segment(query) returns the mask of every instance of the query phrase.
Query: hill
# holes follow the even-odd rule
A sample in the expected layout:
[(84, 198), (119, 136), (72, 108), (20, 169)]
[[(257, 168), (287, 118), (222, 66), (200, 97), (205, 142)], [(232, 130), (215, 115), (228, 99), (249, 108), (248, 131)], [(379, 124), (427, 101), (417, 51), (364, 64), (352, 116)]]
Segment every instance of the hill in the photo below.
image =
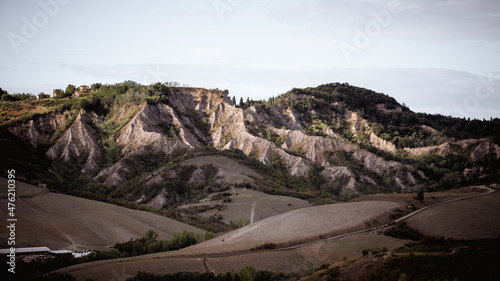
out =
[[(269, 218), (202, 243), (178, 251), (121, 259), (82, 264), (62, 269), (59, 272), (69, 273), (80, 281), (90, 277), (115, 278), (120, 281), (133, 276), (139, 271), (151, 272), (157, 274), (173, 273), (181, 271), (225, 273), (233, 270), (237, 272), (248, 265), (258, 270), (263, 270), (298, 273), (307, 280), (321, 280), (327, 276), (341, 280), (364, 280), (371, 278), (377, 280), (397, 280), (402, 272), (412, 276), (420, 276), (424, 280), (436, 276), (469, 276), (491, 271), (495, 261), (487, 259), (492, 256), (498, 258), (498, 240), (454, 240), (439, 238), (450, 230), (457, 234), (462, 227), (466, 218), (474, 220), (469, 223), (477, 223), (476, 231), (473, 236), (457, 236), (457, 238), (478, 239), (488, 238), (500, 234), (496, 216), (497, 208), (500, 199), (498, 192), (488, 194), (472, 189), (460, 189), (432, 195), (443, 196), (441, 203), (462, 198), (461, 200), (433, 206), (408, 219), (408, 224), (416, 226), (418, 231), (432, 231), (436, 237), (429, 237), (419, 242), (382, 235), (384, 228), (375, 230), (369, 225), (377, 219), (388, 218), (390, 211), (413, 197), (397, 195), (380, 195), (380, 197), (395, 202), (383, 201), (374, 201), (373, 196), (362, 197), (353, 202), (300, 209)], [(470, 268), (463, 272), (459, 268), (470, 263), (478, 264), (473, 256), (484, 262), (476, 268)], [(457, 212), (457, 204), (468, 208)], [(491, 226), (484, 229), (480, 227), (484, 223)], [(369, 231), (358, 231), (367, 227)], [(408, 255), (405, 250), (416, 255)], [(455, 265), (458, 258), (460, 266)], [(489, 255), (481, 258), (485, 252)], [(430, 203), (436, 199), (429, 198)], [(441, 267), (431, 263), (437, 262)]]
[[(143, 237), (145, 232), (152, 229), (157, 233), (161, 239), (170, 239), (172, 235), (183, 231), (198, 232), (203, 233), (204, 231), (186, 224), (158, 215), (143, 211), (133, 210), (115, 205), (66, 195), (48, 192), (47, 190), (16, 181), (16, 216), (19, 220), (16, 224), (16, 247), (35, 247), (44, 246), (54, 249), (83, 250), (92, 249), (106, 249), (118, 242), (126, 242), (131, 239)], [(7, 182), (6, 178), (0, 178), (0, 214), (2, 218), (7, 217), (7, 199), (4, 193), (7, 189)], [(7, 248), (7, 232), (1, 231), (0, 238), (3, 248)]]
[[(135, 208), (150, 208), (176, 219), (216, 232), (232, 229), (228, 222), (214, 214), (208, 217), (183, 212), (183, 204), (197, 204), (218, 195), (224, 204), (222, 197), (234, 187), (249, 187), (269, 194), (290, 196), (307, 200), (314, 205), (345, 201), (357, 196), (382, 192), (408, 193), (420, 190), (435, 191), (475, 183), (492, 183), (498, 176), (500, 168), (500, 120), (468, 120), (437, 115), (415, 113), (389, 96), (343, 83), (331, 83), (312, 88), (296, 89), (264, 101), (249, 100), (236, 104), (227, 91), (171, 86), (159, 83), (144, 86), (131, 81), (92, 89), (87, 96), (33, 101), (1, 101), (0, 147), (7, 160), (1, 163), (2, 170), (14, 168), (25, 179), (37, 185), (45, 185), (60, 192)], [(222, 157), (238, 164), (244, 170), (228, 173), (222, 164), (198, 162), (203, 157)]]

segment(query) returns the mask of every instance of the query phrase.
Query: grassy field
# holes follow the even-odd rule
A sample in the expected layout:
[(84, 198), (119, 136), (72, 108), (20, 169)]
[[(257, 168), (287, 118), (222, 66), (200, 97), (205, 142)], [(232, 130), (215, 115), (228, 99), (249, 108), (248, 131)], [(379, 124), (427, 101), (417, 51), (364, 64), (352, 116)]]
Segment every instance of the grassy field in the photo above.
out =
[[(16, 231), (16, 247), (46, 246), (52, 249), (103, 249), (118, 242), (125, 242), (133, 238), (141, 238), (147, 230), (152, 229), (159, 234), (159, 239), (169, 239), (173, 234), (185, 231), (204, 233), (204, 231), (162, 216), (142, 211), (133, 210), (109, 204), (61, 194), (50, 193), (43, 189), (16, 181), (16, 192), (20, 197), (15, 201), (16, 206), (15, 213), (18, 220)], [(6, 184), (6, 179), (1, 178), (0, 183), (1, 196), (0, 203), (0, 217), (5, 219), (7, 215), (7, 200), (5, 196)], [(6, 247), (7, 231), (2, 230), (0, 234), (1, 247)]]

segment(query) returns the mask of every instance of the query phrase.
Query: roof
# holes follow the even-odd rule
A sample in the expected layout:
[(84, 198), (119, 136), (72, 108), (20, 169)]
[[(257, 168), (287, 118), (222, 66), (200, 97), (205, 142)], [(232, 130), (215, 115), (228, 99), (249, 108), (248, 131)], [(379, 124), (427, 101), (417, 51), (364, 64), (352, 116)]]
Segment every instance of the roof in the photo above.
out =
[(54, 251), (50, 251), (50, 253), (55, 254), (66, 254), (73, 253), (73, 251), (65, 250), (52, 250)]
[(90, 87), (86, 85), (82, 85), (78, 87), (81, 87), (79, 88), (84, 87)]
[[(28, 253), (47, 252), (52, 251), (47, 247), (33, 247), (29, 248), (15, 248), (15, 253), (17, 254)], [(0, 254), (9, 254), (10, 252), (10, 248), (8, 249), (0, 249)]]

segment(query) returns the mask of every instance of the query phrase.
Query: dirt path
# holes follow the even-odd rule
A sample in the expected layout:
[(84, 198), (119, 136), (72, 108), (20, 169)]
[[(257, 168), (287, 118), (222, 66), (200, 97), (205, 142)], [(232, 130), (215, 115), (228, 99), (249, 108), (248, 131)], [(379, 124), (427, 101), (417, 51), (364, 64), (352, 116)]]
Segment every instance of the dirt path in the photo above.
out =
[(252, 205), (250, 219), (250, 223), (251, 225), (254, 221), (255, 214), (255, 210), (258, 200), (252, 203)]
[(209, 267), (208, 262), (207, 264), (207, 260), (206, 256), (203, 260), (203, 264), (206, 270), (206, 271), (211, 272), (215, 274), (215, 271)]

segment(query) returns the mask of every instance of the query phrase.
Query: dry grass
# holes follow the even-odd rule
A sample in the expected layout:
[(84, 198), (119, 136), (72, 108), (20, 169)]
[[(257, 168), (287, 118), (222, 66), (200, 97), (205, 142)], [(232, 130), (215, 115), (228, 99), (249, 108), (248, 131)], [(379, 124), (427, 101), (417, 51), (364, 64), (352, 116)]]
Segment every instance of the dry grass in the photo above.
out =
[(53, 99), (47, 99), (45, 100), (41, 100), (27, 101), (5, 102), (0, 102), (0, 124), (2, 124), (19, 118), (25, 115), (30, 114), (36, 113), (43, 114), (48, 112), (53, 111), (54, 108), (44, 106)]

